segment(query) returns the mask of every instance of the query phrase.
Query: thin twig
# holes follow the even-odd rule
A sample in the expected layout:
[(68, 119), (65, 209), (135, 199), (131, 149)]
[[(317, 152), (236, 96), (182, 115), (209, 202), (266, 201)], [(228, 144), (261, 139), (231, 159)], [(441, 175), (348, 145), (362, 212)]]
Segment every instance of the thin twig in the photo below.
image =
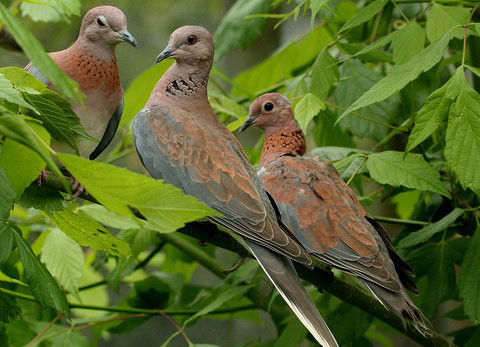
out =
[(391, 1), (394, 6), (399, 12), (403, 19), (408, 23), (409, 21), (408, 17), (405, 14), (401, 8), (400, 8), (395, 0), (391, 0)]
[(352, 175), (346, 183), (349, 186), (353, 179), (359, 171), (368, 158), (368, 156), (365, 156), (362, 161), (358, 166), (355, 171), (354, 171)]
[(178, 333), (183, 334), (182, 335), (188, 344), (189, 346), (193, 344), (184, 331), (183, 327), (178, 326), (178, 324), (170, 317), (163, 312), (159, 310), (158, 309), (158, 313), (168, 320), (177, 330), (177, 331), (176, 335), (180, 334)]
[(52, 325), (59, 319), (63, 316), (63, 313), (61, 312), (51, 321), (36, 335), (34, 339), (27, 344), (27, 347), (31, 347), (47, 330), (49, 330)]

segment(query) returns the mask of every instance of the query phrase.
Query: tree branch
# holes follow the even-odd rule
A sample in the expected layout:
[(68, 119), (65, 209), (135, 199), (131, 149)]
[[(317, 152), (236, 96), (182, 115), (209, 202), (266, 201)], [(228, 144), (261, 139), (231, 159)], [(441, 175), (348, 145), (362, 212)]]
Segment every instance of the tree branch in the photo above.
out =
[[(319, 291), (326, 291), (343, 301), (351, 304), (379, 319), (404, 334), (423, 345), (436, 346), (449, 346), (453, 344), (443, 336), (431, 330), (420, 332), (408, 321), (404, 321), (399, 317), (384, 308), (382, 304), (359, 288), (333, 276), (331, 272), (317, 267), (312, 271), (298, 264), (294, 265), (300, 277), (316, 286)], [(230, 235), (219, 230), (216, 225), (208, 222), (192, 222), (177, 231), (181, 233), (199, 240), (236, 253), (240, 255), (250, 254), (247, 250)], [(214, 259), (197, 247), (181, 239), (174, 233), (161, 235), (164, 239), (194, 258), (202, 265), (221, 278), (225, 276), (222, 271), (223, 267)], [(246, 294), (255, 304), (259, 308), (268, 309), (268, 300), (257, 291), (251, 290)], [(64, 189), (59, 179), (52, 173), (48, 173), (44, 184), (50, 188), (61, 191)], [(274, 316), (284, 317), (286, 312), (278, 307), (272, 307), (270, 311)], [(81, 197), (96, 203), (94, 198), (90, 196)]]

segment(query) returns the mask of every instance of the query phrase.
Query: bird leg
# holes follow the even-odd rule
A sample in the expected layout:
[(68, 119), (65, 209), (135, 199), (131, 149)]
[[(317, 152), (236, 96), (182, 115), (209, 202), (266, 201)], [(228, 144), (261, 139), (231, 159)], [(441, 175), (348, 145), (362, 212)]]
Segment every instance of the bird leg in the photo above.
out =
[(77, 198), (82, 195), (87, 196), (89, 195), (89, 193), (73, 176), (73, 183), (71, 187), (72, 193), (73, 193), (72, 198), (72, 200)]
[(245, 253), (243, 256), (242, 254), (240, 259), (235, 266), (229, 269), (223, 270), (222, 273), (226, 275), (230, 274), (230, 273), (234, 272), (240, 268), (246, 260), (247, 256)]
[(42, 170), (38, 177), (36, 181), (38, 186), (41, 187), (43, 182), (47, 180), (48, 176), (47, 171), (45, 168), (44, 170)]

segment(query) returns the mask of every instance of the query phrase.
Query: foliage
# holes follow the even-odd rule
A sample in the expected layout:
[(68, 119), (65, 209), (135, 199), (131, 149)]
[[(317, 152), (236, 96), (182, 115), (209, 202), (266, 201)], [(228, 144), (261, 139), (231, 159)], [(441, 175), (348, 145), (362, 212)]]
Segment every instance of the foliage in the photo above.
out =
[[(345, 0), (238, 0), (222, 19), (214, 36), (218, 55), (209, 87), (211, 104), (232, 132), (244, 121), (248, 107), (255, 97), (270, 90), (286, 94), (294, 103), (295, 118), (306, 133), (312, 153), (332, 162), (345, 180), (356, 189), (361, 203), (395, 203), (397, 218), (377, 218), (403, 225), (393, 244), (414, 269), (420, 294), (414, 301), (430, 319), (470, 320), (471, 326), (451, 333), (458, 345), (478, 345), (480, 341), (479, 259), (480, 129), (480, 62), (474, 48), (480, 45), (479, 11), (477, 3), (468, 1), (420, 2), (379, 0), (360, 2)], [(203, 248), (194, 240), (172, 232), (216, 212), (173, 187), (122, 167), (119, 160), (133, 154), (133, 145), (129, 130), (130, 121), (145, 103), (155, 83), (171, 62), (165, 62), (141, 73), (126, 90), (124, 118), (110, 154), (102, 162), (86, 160), (73, 155), (53, 152), (49, 146), (52, 140), (63, 142), (74, 149), (77, 137), (89, 138), (67, 100), (82, 100), (77, 84), (60, 71), (17, 15), (36, 21), (65, 21), (82, 13), (80, 0), (13, 1), (9, 10), (0, 2), (0, 21), (8, 28), (28, 58), (57, 89), (55, 93), (20, 68), (0, 67), (0, 322), (0, 345), (24, 345), (36, 338), (39, 345), (89, 345), (110, 334), (127, 334), (157, 314), (179, 322), (171, 331), (163, 330), (164, 346), (174, 339), (183, 338), (194, 347), (187, 334), (203, 316), (218, 320), (246, 319), (259, 324), (258, 309), (267, 310), (278, 330), (277, 341), (238, 341), (244, 345), (297, 345), (308, 338), (304, 326), (283, 314), (286, 305), (265, 289), (262, 272), (252, 260), (225, 278), (221, 271), (226, 254), (210, 246)], [(363, 310), (309, 287), (323, 316), (342, 345), (372, 345), (373, 341), (392, 344), (390, 327)], [(295, 28), (299, 19), (311, 24), (301, 36), (291, 39), (259, 63), (231, 77), (219, 68), (240, 48), (246, 49), (266, 34), (266, 28), (288, 25)], [(59, 169), (60, 162), (91, 193), (86, 199), (70, 200), (69, 185)], [(39, 187), (34, 181), (46, 166), (62, 180), (64, 189), (55, 181)], [(200, 263), (220, 279), (199, 284), (191, 281), (199, 272)], [(259, 158), (260, 145), (246, 149), (254, 165)], [(121, 288), (120, 302), (108, 307), (111, 300)], [(445, 313), (446, 302), (455, 302), (457, 309)], [(72, 320), (60, 320), (59, 312)]]

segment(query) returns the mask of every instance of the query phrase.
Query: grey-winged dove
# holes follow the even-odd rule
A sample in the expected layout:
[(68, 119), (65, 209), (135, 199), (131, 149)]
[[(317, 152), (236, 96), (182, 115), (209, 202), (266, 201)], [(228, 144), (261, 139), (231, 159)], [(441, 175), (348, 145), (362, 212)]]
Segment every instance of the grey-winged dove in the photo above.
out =
[(317, 157), (306, 155), (306, 144), (304, 135), (294, 118), (291, 105), (287, 98), (277, 93), (269, 93), (259, 97), (251, 104), (246, 122), (241, 126), (240, 132), (253, 125), (263, 129), (265, 133), (265, 139), (260, 161), (260, 169), (258, 173), (268, 191), (276, 201), (283, 219), (308, 252), (325, 263), (361, 278), (377, 299), (389, 309), (401, 317), (412, 320), (418, 326), (423, 325), (421, 313), (415, 306), (406, 292), (406, 288), (417, 293), (417, 288), (411, 278), (415, 273), (397, 254), (388, 235), (381, 225), (368, 215), (359, 202), (351, 188), (346, 185), (333, 166)]
[[(102, 6), (94, 8), (87, 12), (83, 18), (78, 38), (73, 45), (66, 49), (61, 51), (49, 53), (50, 56), (65, 73), (79, 84), (80, 88), (86, 96), (85, 105), (77, 104), (71, 107), (79, 117), (82, 125), (90, 136), (99, 140), (99, 143), (85, 139), (76, 140), (80, 155), (93, 160), (109, 145), (113, 138), (120, 122), (123, 110), (123, 91), (119, 77), (115, 52), (115, 48), (118, 43), (125, 41), (134, 46), (138, 45), (135, 39), (128, 31), (126, 17), (120, 9), (112, 6)], [(55, 89), (49, 82), (30, 62), (25, 69), (50, 88)], [(55, 150), (66, 151), (72, 151), (66, 145), (55, 142), (51, 144)]]
[(186, 26), (175, 30), (171, 35), (168, 46), (157, 58), (157, 63), (167, 58), (174, 58), (177, 62), (169, 68), (156, 85), (144, 109), (139, 112), (133, 122), (133, 136), (139, 157), (151, 176), (176, 186), (223, 214), (223, 217), (210, 217), (212, 221), (243, 237), (252, 252), (270, 279), (297, 316), (323, 346), (337, 346), (336, 341), (303, 287), (292, 264), (292, 260), (308, 267), (312, 267), (312, 261), (305, 250), (278, 219), (271, 199), (265, 191), (239, 143), (233, 135), (216, 116), (207, 98), (207, 82), (213, 61), (214, 47), (211, 35), (204, 27)]

